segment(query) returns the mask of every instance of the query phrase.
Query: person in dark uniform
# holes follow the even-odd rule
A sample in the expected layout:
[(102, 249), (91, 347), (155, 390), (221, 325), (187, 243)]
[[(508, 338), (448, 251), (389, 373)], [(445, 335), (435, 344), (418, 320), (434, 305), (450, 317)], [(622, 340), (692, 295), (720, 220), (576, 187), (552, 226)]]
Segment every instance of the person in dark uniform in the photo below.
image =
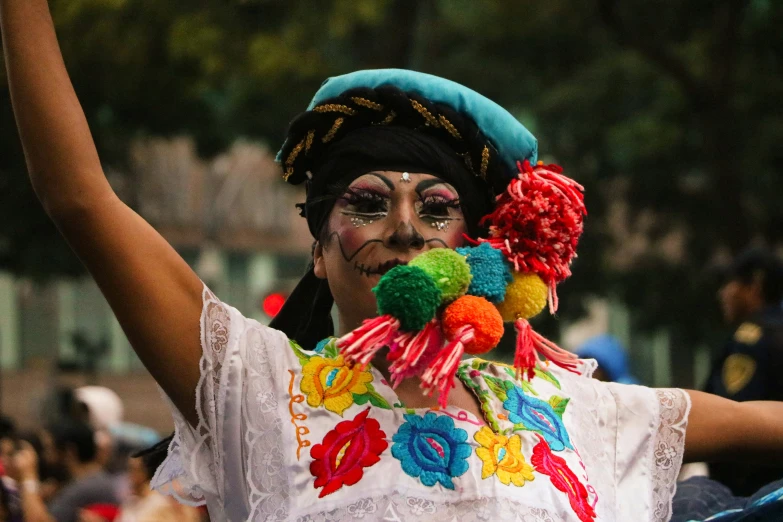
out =
[[(705, 391), (738, 401), (770, 400), (783, 402), (783, 263), (769, 251), (754, 248), (739, 255), (729, 269), (724, 283), (719, 292), (719, 297), (726, 322), (737, 327), (733, 335), (715, 361)], [(710, 465), (710, 476), (729, 487), (736, 496), (749, 496), (770, 482), (783, 478), (783, 468), (775, 468), (721, 463)]]

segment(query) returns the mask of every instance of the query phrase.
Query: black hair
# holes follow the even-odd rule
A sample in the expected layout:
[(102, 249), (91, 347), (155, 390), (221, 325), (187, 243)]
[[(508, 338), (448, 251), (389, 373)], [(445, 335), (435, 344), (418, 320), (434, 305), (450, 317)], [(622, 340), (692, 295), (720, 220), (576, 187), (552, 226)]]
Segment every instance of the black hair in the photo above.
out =
[(172, 437), (167, 437), (151, 447), (132, 454), (131, 457), (140, 459), (150, 480), (154, 475), (156, 471), (162, 464), (166, 458), (168, 453), (168, 447), (171, 442)]
[(755, 247), (746, 250), (737, 256), (728, 271), (727, 280), (736, 280), (743, 284), (748, 285), (758, 281), (761, 285), (762, 297), (766, 305), (773, 305), (780, 304), (783, 299), (783, 264), (777, 256), (767, 249)]
[(9, 438), (15, 438), (17, 433), (15, 424), (12, 419), (4, 415), (0, 415), (0, 439)]
[(51, 433), (56, 448), (62, 452), (69, 448), (73, 448), (80, 463), (87, 463), (92, 461), (96, 458), (97, 452), (97, 448), (94, 431), (85, 423), (80, 421), (68, 419), (64, 419), (48, 427), (48, 431)]

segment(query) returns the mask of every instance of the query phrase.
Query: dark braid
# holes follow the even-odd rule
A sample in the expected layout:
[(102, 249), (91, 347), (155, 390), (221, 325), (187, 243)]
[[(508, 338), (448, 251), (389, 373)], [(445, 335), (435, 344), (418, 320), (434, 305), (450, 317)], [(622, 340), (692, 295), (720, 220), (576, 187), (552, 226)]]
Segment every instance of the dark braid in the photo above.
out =
[(324, 101), (292, 121), (281, 154), (284, 177), (291, 184), (297, 185), (308, 180), (308, 172), (318, 165), (328, 145), (353, 130), (371, 125), (403, 125), (431, 135), (443, 141), (461, 157), (469, 170), (482, 179), (496, 180), (497, 186), (490, 187), (494, 195), (504, 190), (506, 176), (490, 174), (496, 170), (504, 168), (496, 149), (470, 118), (459, 113), (447, 105), (434, 103), (414, 93), (408, 93), (392, 86), (382, 86), (374, 89), (366, 88), (349, 89), (339, 96)]

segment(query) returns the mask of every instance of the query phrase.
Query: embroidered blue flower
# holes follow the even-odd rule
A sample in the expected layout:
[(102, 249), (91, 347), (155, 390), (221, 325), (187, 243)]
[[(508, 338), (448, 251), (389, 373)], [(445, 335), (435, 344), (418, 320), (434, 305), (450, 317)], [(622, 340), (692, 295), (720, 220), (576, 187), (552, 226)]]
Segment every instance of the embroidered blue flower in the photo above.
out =
[(433, 486), (439, 482), (444, 488), (455, 489), (452, 478), (459, 477), (469, 469), (467, 459), (472, 453), (471, 447), (467, 442), (467, 431), (455, 427), (454, 421), (450, 417), (429, 412), (424, 416), (409, 414), (404, 415), (406, 420), (393, 437), (392, 455), (401, 462), (402, 468), (409, 476), (420, 479), (424, 485)]
[(519, 428), (540, 433), (553, 451), (561, 451), (566, 448), (573, 449), (569, 436), (561, 419), (550, 404), (540, 399), (527, 395), (518, 386), (508, 386), (507, 393), (507, 399), (503, 402), (503, 406), (509, 413), (509, 420), (516, 424), (522, 424)]

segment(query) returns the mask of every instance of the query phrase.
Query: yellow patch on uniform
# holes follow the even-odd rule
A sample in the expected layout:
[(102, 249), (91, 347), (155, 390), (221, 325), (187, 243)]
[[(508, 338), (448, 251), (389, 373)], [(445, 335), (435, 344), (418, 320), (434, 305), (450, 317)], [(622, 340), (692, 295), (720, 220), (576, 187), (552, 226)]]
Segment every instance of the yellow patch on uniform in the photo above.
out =
[(756, 370), (756, 360), (747, 354), (732, 354), (726, 360), (722, 369), (722, 375), (723, 383), (729, 395), (734, 395), (745, 387), (751, 380)]
[(749, 345), (758, 342), (762, 335), (762, 328), (756, 324), (747, 322), (740, 325), (740, 326), (735, 333), (734, 340), (740, 343)]

